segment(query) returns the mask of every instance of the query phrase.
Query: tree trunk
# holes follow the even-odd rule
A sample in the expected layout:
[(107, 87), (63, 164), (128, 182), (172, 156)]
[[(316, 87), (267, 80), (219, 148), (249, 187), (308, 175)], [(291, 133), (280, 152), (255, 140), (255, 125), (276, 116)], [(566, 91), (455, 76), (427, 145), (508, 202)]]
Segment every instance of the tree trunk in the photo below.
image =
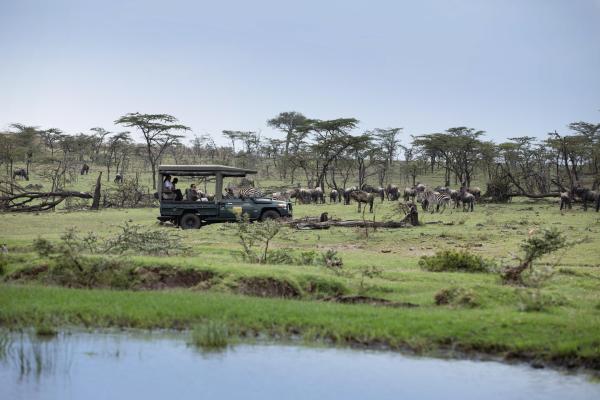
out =
[(98, 210), (99, 208), (101, 193), (101, 183), (102, 171), (100, 171), (96, 184), (94, 192), (93, 200), (91, 208), (93, 210)]

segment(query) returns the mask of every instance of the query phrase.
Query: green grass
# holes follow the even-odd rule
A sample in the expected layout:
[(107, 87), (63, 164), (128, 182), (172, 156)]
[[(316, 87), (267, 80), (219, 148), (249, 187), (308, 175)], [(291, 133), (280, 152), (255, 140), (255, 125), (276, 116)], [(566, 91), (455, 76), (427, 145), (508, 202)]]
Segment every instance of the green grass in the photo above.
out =
[[(258, 331), (280, 336), (300, 333), (303, 337), (343, 344), (385, 343), (393, 348), (408, 348), (418, 351), (430, 351), (442, 347), (545, 358), (550, 361), (568, 359), (579, 365), (600, 366), (600, 214), (581, 211), (578, 207), (561, 214), (556, 203), (516, 199), (511, 205), (477, 204), (474, 213), (449, 210), (442, 214), (421, 213), (423, 227), (370, 231), (368, 240), (360, 229), (335, 228), (325, 231), (299, 231), (285, 228), (274, 242), (272, 248), (293, 248), (296, 252), (336, 250), (344, 261), (343, 274), (339, 275), (321, 266), (271, 265), (246, 264), (237, 254), (240, 248), (235, 233), (224, 224), (208, 226), (196, 231), (179, 231), (185, 246), (192, 249), (190, 254), (166, 257), (159, 257), (131, 254), (124, 257), (108, 256), (118, 261), (136, 266), (166, 265), (212, 271), (216, 275), (209, 286), (193, 289), (144, 292), (108, 290), (78, 290), (29, 284), (17, 285), (0, 281), (0, 324), (5, 325), (50, 326), (56, 329), (65, 325), (82, 325), (95, 327), (188, 328), (214, 321), (225, 324), (232, 335), (252, 335)], [(551, 265), (556, 274), (539, 290), (544, 299), (558, 299), (537, 311), (523, 312), (522, 295), (513, 287), (501, 285), (497, 275), (490, 273), (428, 272), (418, 268), (419, 257), (445, 250), (466, 250), (502, 265), (514, 264), (519, 244), (531, 231), (555, 226), (571, 240), (589, 239), (543, 258), (539, 264)], [(59, 211), (39, 214), (0, 214), (0, 243), (7, 243), (9, 251), (6, 274), (28, 267), (38, 266), (47, 262), (32, 251), (32, 240), (39, 236), (55, 242), (68, 227), (76, 227), (83, 233), (94, 231), (102, 240), (114, 235), (124, 221), (156, 227), (157, 208), (90, 212)], [(238, 295), (237, 286), (242, 278), (272, 278), (286, 282), (301, 293), (296, 300), (267, 299)], [(337, 293), (376, 297), (391, 301), (418, 304), (416, 308), (394, 308), (365, 305), (343, 305), (321, 300)], [(332, 218), (361, 219), (355, 205), (299, 205), (294, 208), (295, 217), (316, 216), (326, 210)], [(436, 293), (456, 286), (476, 296), (477, 305), (473, 307), (436, 306), (434, 300)], [(375, 220), (398, 219), (393, 202), (376, 203)], [(365, 279), (361, 288), (361, 271), (370, 265), (381, 270), (380, 276)]]

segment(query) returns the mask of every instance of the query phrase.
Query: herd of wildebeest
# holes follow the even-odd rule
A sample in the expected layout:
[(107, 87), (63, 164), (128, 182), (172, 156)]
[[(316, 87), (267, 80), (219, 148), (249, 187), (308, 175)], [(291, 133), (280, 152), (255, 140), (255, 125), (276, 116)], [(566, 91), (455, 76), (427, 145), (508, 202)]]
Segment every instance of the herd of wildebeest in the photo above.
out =
[[(387, 201), (397, 201), (402, 197), (405, 202), (417, 202), (421, 204), (423, 210), (433, 212), (442, 212), (451, 205), (455, 208), (462, 206), (463, 211), (474, 211), (475, 202), (481, 197), (481, 191), (479, 187), (472, 188), (462, 187), (458, 191), (447, 187), (437, 187), (433, 189), (428, 188), (425, 184), (420, 183), (412, 187), (406, 187), (402, 193), (398, 186), (389, 183), (386, 187), (376, 187), (366, 184), (360, 188), (356, 187), (341, 189), (331, 189), (328, 195), (330, 203), (343, 203), (348, 206), (353, 201), (357, 202), (359, 213), (363, 204), (369, 206), (369, 211), (373, 212), (374, 199), (379, 198), (381, 202)], [(273, 193), (273, 199), (288, 200), (294, 199), (296, 203), (305, 204), (317, 204), (326, 202), (326, 195), (321, 188), (308, 189), (304, 188), (295, 188), (284, 191)]]
[[(425, 184), (419, 183), (412, 187), (405, 187), (402, 192), (397, 185), (389, 184), (385, 187), (376, 187), (366, 184), (360, 188), (356, 187), (341, 189), (331, 189), (329, 193), (329, 203), (342, 203), (349, 205), (353, 199), (358, 203), (358, 209), (360, 213), (362, 204), (369, 205), (369, 211), (373, 213), (373, 203), (377, 197), (381, 200), (396, 201), (402, 197), (405, 202), (420, 203), (423, 210), (431, 212), (442, 212), (451, 205), (455, 209), (462, 206), (462, 211), (474, 211), (475, 203), (481, 199), (482, 193), (480, 187), (469, 187), (463, 186), (459, 189), (452, 189), (448, 187), (440, 186), (430, 189)], [(580, 201), (583, 205), (583, 209), (587, 211), (588, 203), (592, 204), (596, 212), (600, 211), (600, 191), (587, 188), (578, 185), (570, 191), (560, 192), (560, 210), (571, 209), (573, 201)], [(317, 204), (326, 202), (326, 195), (321, 188), (310, 189), (306, 188), (296, 188), (273, 193), (273, 199), (288, 200), (294, 199), (296, 203), (305, 204)]]

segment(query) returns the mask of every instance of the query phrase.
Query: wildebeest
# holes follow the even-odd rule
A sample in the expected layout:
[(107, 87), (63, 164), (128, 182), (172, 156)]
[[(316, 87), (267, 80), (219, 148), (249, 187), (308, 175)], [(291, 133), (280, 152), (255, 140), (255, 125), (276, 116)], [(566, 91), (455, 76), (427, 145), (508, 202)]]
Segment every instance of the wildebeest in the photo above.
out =
[(344, 189), (343, 193), (344, 201), (344, 205), (349, 205), (351, 201), (351, 197), (350, 195), (353, 191), (358, 190), (358, 188), (354, 186), (349, 188)]
[(587, 202), (590, 201), (595, 207), (597, 213), (600, 209), (600, 192), (579, 186), (576, 186), (573, 190), (574, 195), (582, 200), (584, 210), (587, 211)]
[(384, 201), (385, 197), (385, 189), (382, 187), (375, 187), (367, 184), (363, 184), (362, 189), (364, 191), (368, 193), (371, 193), (380, 197), (382, 203)]
[(27, 172), (24, 168), (20, 168), (13, 171), (13, 179), (17, 178), (15, 177), (19, 177), (22, 179), (29, 180), (29, 178)]
[(571, 197), (569, 192), (561, 192), (560, 195), (560, 210), (567, 209), (571, 209), (572, 207), (571, 201)]
[(417, 193), (416, 189), (414, 188), (405, 187), (403, 194), (403, 198), (405, 202), (409, 202), (407, 201), (412, 200), (414, 201), (414, 199)]
[(392, 184), (388, 184), (386, 188), (386, 192), (387, 198), (390, 201), (395, 201), (399, 199), (399, 190), (398, 186)]
[(116, 174), (114, 179), (114, 183), (118, 183), (118, 184), (122, 183), (124, 178), (122, 174)]
[(310, 189), (310, 195), (311, 199), (315, 204), (319, 204), (319, 203), (323, 204), (325, 203), (325, 199), (323, 191), (321, 188), (313, 188), (315, 189)]
[(310, 203), (312, 198), (312, 194), (310, 189), (300, 188), (295, 188), (291, 191), (290, 196), (290, 198), (294, 198), (295, 199), (295, 203), (296, 205), (299, 201), (300, 203), (301, 204), (308, 204)]
[(466, 191), (463, 191), (460, 195), (460, 200), (462, 203), (463, 207), (463, 211), (474, 211), (475, 196), (473, 194)]
[(427, 189), (426, 185), (422, 184), (423, 183), (419, 183), (415, 186), (415, 190), (418, 192), (416, 193), (423, 192)]
[(337, 189), (332, 189), (330, 192), (329, 197), (330, 203), (335, 203), (339, 201), (341, 196)]
[(80, 175), (86, 175), (90, 172), (89, 171), (90, 168), (88, 164), (84, 163), (81, 168), (80, 173)]
[(479, 199), (481, 195), (481, 189), (478, 187), (474, 187), (472, 188), (468, 188), (467, 191), (468, 192), (474, 195), (476, 200), (480, 200)]
[(358, 202), (358, 212), (360, 212), (362, 203), (365, 203), (365, 208), (368, 203), (369, 205), (369, 212), (372, 213), (373, 209), (374, 195), (365, 191), (359, 190), (351, 190), (348, 196)]
[(461, 199), (461, 192), (458, 190), (450, 189), (448, 194), (449, 194), (451, 199), (454, 203), (454, 208), (456, 208), (460, 205)]

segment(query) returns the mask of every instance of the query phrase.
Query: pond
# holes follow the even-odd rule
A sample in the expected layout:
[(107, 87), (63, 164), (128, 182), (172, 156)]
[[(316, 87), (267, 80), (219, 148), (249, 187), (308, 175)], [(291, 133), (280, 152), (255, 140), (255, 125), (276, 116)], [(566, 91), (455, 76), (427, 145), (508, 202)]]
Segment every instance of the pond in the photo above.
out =
[(266, 344), (238, 344), (220, 352), (203, 352), (190, 345), (188, 335), (179, 334), (129, 332), (123, 333), (75, 333), (60, 333), (55, 338), (43, 339), (23, 333), (6, 333), (0, 336), (0, 399), (134, 399), (310, 399), (501, 399), (600, 399), (600, 385), (583, 375), (566, 375), (557, 371), (489, 361), (453, 360), (411, 357), (392, 352)]

